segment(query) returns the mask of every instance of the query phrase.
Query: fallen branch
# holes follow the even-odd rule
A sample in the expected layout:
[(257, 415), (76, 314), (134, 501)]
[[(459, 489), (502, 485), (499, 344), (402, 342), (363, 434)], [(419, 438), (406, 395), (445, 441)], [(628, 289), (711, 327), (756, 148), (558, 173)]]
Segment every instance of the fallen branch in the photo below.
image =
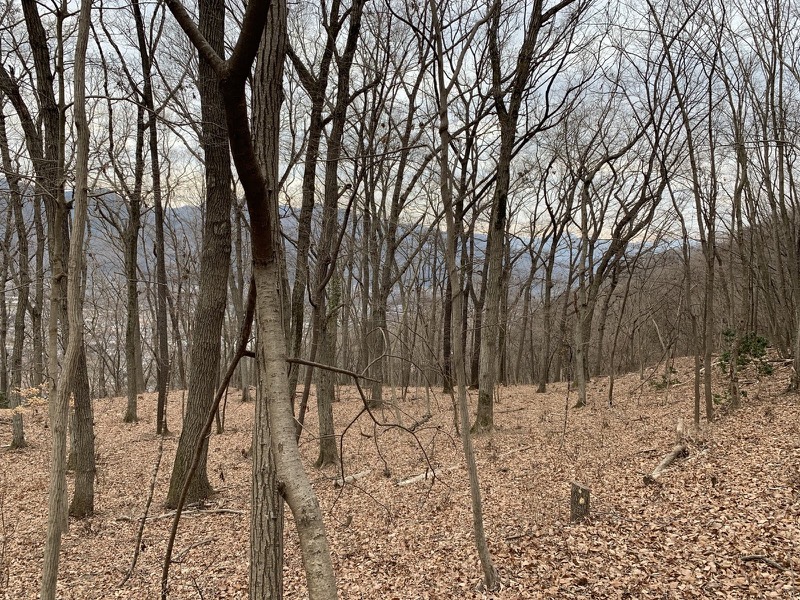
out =
[(680, 457), (684, 457), (688, 456), (688, 450), (685, 443), (678, 443), (673, 448), (662, 460), (650, 475), (644, 475), (644, 484), (651, 484), (655, 483), (660, 475), (676, 460)]
[(159, 436), (159, 442), (157, 456), (154, 464), (149, 491), (144, 510), (143, 516), (137, 519), (140, 523), (137, 534), (133, 558), (128, 570), (118, 587), (122, 587), (129, 580), (137, 564), (139, 554), (145, 525), (154, 494), (154, 489), (156, 484), (158, 471), (163, 454), (164, 436)]
[(441, 473), (451, 471), (459, 468), (463, 465), (458, 465), (456, 466), (451, 466), (446, 468), (434, 469), (428, 468), (423, 473), (398, 481), (397, 485), (400, 487), (404, 487), (425, 480), (432, 480), (439, 476)]
[(529, 531), (523, 531), (525, 532), (518, 533), (504, 538), (505, 541), (512, 541), (526, 537), (530, 536), (533, 533)]
[(795, 359), (789, 358), (775, 358), (773, 359), (767, 359), (765, 362), (781, 364), (788, 365), (792, 365), (794, 360)]
[(506, 414), (524, 411), (529, 409), (529, 407), (525, 406), (525, 407), (496, 411), (495, 410), (496, 414)]
[(740, 557), (741, 562), (748, 562), (757, 561), (762, 562), (768, 565), (781, 571), (786, 571), (788, 568), (766, 555), (749, 555)]
[(371, 468), (366, 470), (343, 478), (337, 478), (334, 482), (334, 487), (341, 487), (346, 484), (352, 483), (356, 481), (366, 477), (371, 473)]
[(193, 549), (211, 542), (216, 541), (216, 537), (210, 537), (203, 540), (194, 543), (190, 545), (174, 557), (172, 560), (173, 563), (181, 563), (182, 559)]
[[(428, 468), (423, 473), (403, 479), (397, 482), (398, 487), (404, 487), (421, 481), (432, 480), (439, 476), (442, 473), (451, 471), (464, 467), (460, 464), (436, 469)], [(526, 445), (492, 457), (493, 461), (510, 455), (518, 453), (531, 448), (531, 445)]]
[(413, 432), (418, 428), (426, 423), (431, 419), (432, 415), (430, 413), (426, 413), (420, 420), (409, 426), (409, 430)]
[[(208, 514), (229, 514), (242, 515), (246, 514), (245, 511), (231, 509), (221, 508), (219, 509), (202, 509), (182, 511), (182, 516), (192, 516)], [(158, 515), (148, 516), (144, 517), (145, 520), (159, 520), (174, 517), (176, 513), (175, 510)], [(142, 521), (143, 517), (137, 517), (137, 518), (125, 516), (115, 518), (116, 521)]]

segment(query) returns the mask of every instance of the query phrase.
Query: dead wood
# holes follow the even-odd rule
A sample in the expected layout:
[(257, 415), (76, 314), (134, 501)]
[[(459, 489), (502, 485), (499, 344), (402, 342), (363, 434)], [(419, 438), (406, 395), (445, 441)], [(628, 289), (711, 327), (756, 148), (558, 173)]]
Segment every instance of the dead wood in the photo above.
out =
[[(442, 473), (452, 471), (460, 468), (464, 465), (458, 465), (434, 469), (428, 468), (422, 473), (399, 480), (396, 484), (400, 487), (404, 487), (422, 481), (435, 479)], [(515, 454), (531, 448), (531, 445), (526, 445), (491, 457), (492, 462), (501, 458)]]
[(366, 470), (343, 478), (339, 478), (334, 481), (334, 487), (342, 487), (344, 484), (351, 483), (366, 477), (371, 473), (371, 469)]
[[(219, 509), (214, 509), (192, 510), (182, 511), (182, 515), (187, 517), (200, 515), (217, 514), (229, 514), (242, 515), (246, 514), (245, 511), (221, 508)], [(159, 520), (174, 517), (176, 513), (175, 510), (162, 514), (144, 517), (146, 520)], [(117, 521), (141, 521), (143, 517), (137, 517), (121, 516), (114, 519)]]
[(685, 443), (678, 443), (673, 448), (662, 460), (652, 472), (644, 477), (644, 484), (651, 484), (655, 483), (660, 475), (676, 460), (681, 457), (687, 457), (689, 453)]
[(766, 555), (748, 555), (740, 557), (741, 562), (747, 562), (758, 561), (768, 565), (781, 571), (786, 571), (788, 568)]
[(584, 519), (589, 515), (590, 507), (590, 489), (581, 484), (573, 481), (571, 484), (570, 511), (570, 523), (576, 523)]
[(430, 420), (432, 416), (430, 413), (426, 413), (420, 420), (408, 427), (411, 432), (417, 431), (415, 430), (420, 427), (426, 423)]

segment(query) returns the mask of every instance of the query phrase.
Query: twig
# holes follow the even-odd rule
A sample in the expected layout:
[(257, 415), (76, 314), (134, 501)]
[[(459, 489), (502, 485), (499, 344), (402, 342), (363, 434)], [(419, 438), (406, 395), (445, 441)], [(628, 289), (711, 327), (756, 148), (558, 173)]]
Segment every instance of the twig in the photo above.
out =
[[(186, 510), (182, 511), (182, 516), (192, 516), (206, 514), (229, 514), (242, 515), (246, 514), (245, 511), (231, 509), (222, 508), (204, 510), (206, 509)], [(126, 516), (121, 516), (114, 519), (117, 521), (131, 521), (154, 520), (158, 520), (175, 517), (177, 511), (171, 511), (169, 512), (157, 515), (134, 518)]]
[(159, 436), (159, 442), (157, 455), (152, 474), (151, 482), (143, 516), (138, 519), (140, 523), (137, 534), (134, 553), (130, 566), (122, 581), (120, 582), (118, 587), (122, 587), (130, 578), (136, 566), (141, 546), (141, 542), (146, 521), (147, 521), (149, 509), (151, 505), (157, 480), (157, 476), (160, 464), (163, 454), (163, 446), (164, 436)]
[(193, 549), (211, 542), (216, 541), (216, 537), (210, 537), (203, 540), (194, 543), (190, 545), (177, 555), (172, 561), (174, 563), (181, 563), (182, 559)]
[(324, 370), (349, 376), (354, 378), (373, 382), (377, 382), (378, 380), (356, 373), (356, 372), (324, 364), (299, 358), (286, 358), (286, 362), (293, 364), (297, 364), (317, 368)]
[(745, 562), (758, 561), (766, 564), (781, 571), (786, 571), (788, 568), (766, 555), (748, 555), (740, 557), (741, 562)]
[(254, 280), (251, 276), (245, 314), (242, 323), (237, 348), (226, 373), (217, 390), (213, 404), (207, 416), (206, 422), (195, 446), (193, 459), (184, 481), (178, 501), (169, 537), (162, 570), (161, 587), (161, 596), (163, 600), (167, 597), (167, 585), (173, 549), (181, 514), (186, 501), (190, 484), (200, 462), (204, 443), (211, 430), (215, 415), (223, 396), (240, 360), (244, 356), (249, 339), (255, 310), (256, 289)]

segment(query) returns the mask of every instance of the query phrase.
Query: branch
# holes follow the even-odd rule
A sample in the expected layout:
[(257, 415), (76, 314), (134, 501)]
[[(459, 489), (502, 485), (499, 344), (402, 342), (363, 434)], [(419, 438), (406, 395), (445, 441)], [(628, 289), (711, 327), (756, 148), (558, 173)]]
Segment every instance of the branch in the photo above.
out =
[(746, 562), (759, 561), (768, 565), (781, 571), (786, 571), (787, 567), (772, 559), (766, 555), (749, 555), (740, 557), (741, 562)]
[(137, 534), (134, 555), (130, 566), (125, 576), (118, 586), (121, 587), (129, 580), (136, 566), (140, 550), (142, 537), (150, 506), (153, 498), (159, 467), (163, 453), (163, 448), (164, 436), (160, 436), (157, 457), (154, 466), (148, 496), (143, 515), (139, 520), (141, 521)]
[(179, 0), (165, 0), (169, 9), (194, 46), (203, 57), (210, 64), (217, 75), (221, 79), (227, 75), (228, 65), (214, 50), (203, 34), (201, 32), (183, 5)]
[[(287, 358), (285, 362), (317, 368), (349, 376), (357, 380), (362, 380), (374, 382), (377, 382), (378, 380), (356, 373), (352, 371), (312, 361), (310, 361), (298, 358)], [(251, 351), (248, 355), (252, 355)]]
[[(250, 68), (257, 54), (265, 27), (269, 10), (271, 5), (271, 0), (250, 0), (247, 5), (238, 38), (229, 60), (225, 64), (228, 70), (227, 75), (231, 75), (243, 83), (250, 72)], [(222, 73), (219, 79), (223, 79)], [(170, 0), (174, 2), (178, 0)]]
[(251, 277), (245, 314), (241, 325), (240, 336), (236, 350), (226, 373), (216, 392), (214, 400), (201, 433), (197, 440), (191, 465), (185, 479), (177, 505), (171, 529), (162, 570), (161, 589), (161, 600), (166, 600), (168, 578), (174, 544), (181, 515), (192, 479), (199, 465), (202, 454), (203, 445), (211, 430), (215, 414), (224, 395), (229, 383), (240, 360), (244, 355), (250, 336), (255, 309), (256, 299), (256, 289), (254, 281)]

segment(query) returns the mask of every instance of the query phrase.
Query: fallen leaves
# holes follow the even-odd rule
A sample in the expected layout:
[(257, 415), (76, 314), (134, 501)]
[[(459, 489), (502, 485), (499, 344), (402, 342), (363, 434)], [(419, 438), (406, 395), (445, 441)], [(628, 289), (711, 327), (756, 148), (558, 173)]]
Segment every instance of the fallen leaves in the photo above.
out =
[[(504, 585), (494, 595), (479, 591), (480, 569), (474, 548), (467, 479), (448, 397), (431, 395), (431, 416), (426, 418), (425, 391), (420, 389), (401, 405), (406, 420), (412, 422), (429, 461), (407, 432), (374, 427), (366, 415), (357, 419), (343, 443), (344, 469), (308, 470), (325, 512), (342, 599), (547, 598), (790, 598), (800, 596), (800, 408), (797, 396), (783, 394), (786, 369), (779, 367), (773, 377), (758, 381), (741, 408), (688, 439), (690, 455), (666, 468), (652, 487), (641, 480), (675, 444), (675, 426), (679, 419), (691, 422), (690, 386), (674, 386), (666, 393), (640, 382), (637, 374), (616, 380), (615, 407), (605, 407), (604, 379), (591, 386), (589, 407), (570, 411), (562, 444), (565, 385), (553, 384), (546, 395), (525, 387), (503, 389), (495, 433), (475, 438), (489, 542)], [(129, 563), (158, 443), (153, 431), (155, 400), (147, 394), (141, 400), (145, 420), (135, 425), (123, 425), (124, 398), (95, 401), (98, 454), (97, 515), (82, 523), (73, 521), (64, 543), (58, 594), (64, 599), (155, 598), (170, 519), (151, 518), (146, 524), (138, 567), (123, 589), (116, 586)], [(210, 439), (209, 472), (220, 490), (202, 510), (181, 520), (170, 598), (247, 598), (250, 459), (252, 405), (237, 402), (233, 394), (227, 408), (227, 431)], [(6, 478), (2, 536), (8, 573), (7, 598), (36, 598), (44, 541), (49, 435), (42, 420), (26, 423), (30, 449), (0, 453), (0, 467)], [(302, 567), (291, 519), (287, 517), (284, 579), (287, 599), (305, 597)], [(569, 485), (574, 479), (590, 487), (592, 512), (585, 522), (569, 525)], [(160, 516), (178, 437), (167, 437), (151, 516)], [(334, 409), (339, 432), (358, 414), (359, 402), (352, 388), (341, 387)], [(311, 412), (301, 448), (308, 465), (316, 458), (315, 417)], [(438, 475), (401, 488), (396, 482), (434, 468)], [(690, 380), (691, 360), (677, 363), (679, 381)], [(170, 406), (172, 424), (180, 422), (179, 391)], [(10, 436), (10, 424), (2, 423), (3, 435)], [(392, 419), (391, 407), (380, 417)]]

